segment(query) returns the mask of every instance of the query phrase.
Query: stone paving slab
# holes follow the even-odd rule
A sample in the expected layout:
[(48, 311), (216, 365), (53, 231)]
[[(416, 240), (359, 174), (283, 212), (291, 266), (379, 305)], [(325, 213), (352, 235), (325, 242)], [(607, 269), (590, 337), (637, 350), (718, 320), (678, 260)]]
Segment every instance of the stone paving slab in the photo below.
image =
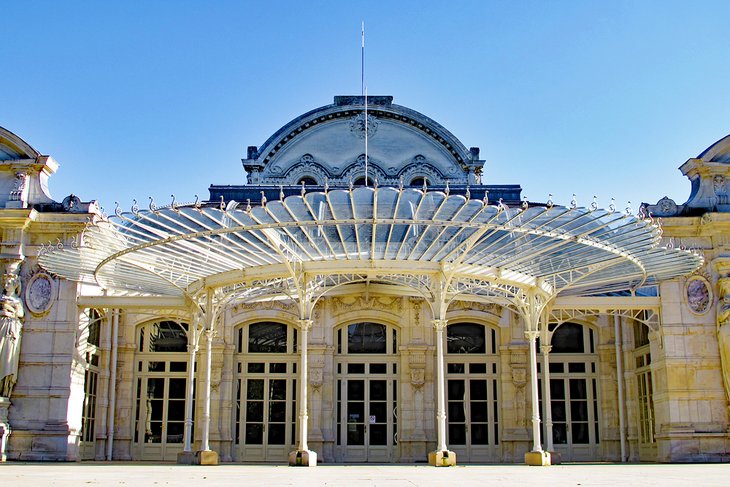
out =
[(91, 487), (193, 486), (200, 487), (237, 486), (343, 486), (347, 487), (386, 486), (390, 487), (433, 486), (445, 487), (530, 485), (591, 486), (618, 486), (631, 485), (668, 487), (673, 486), (730, 486), (730, 464), (580, 464), (545, 467), (530, 467), (522, 465), (474, 465), (437, 468), (423, 465), (322, 465), (315, 468), (294, 468), (286, 466), (235, 465), (199, 466), (106, 462), (74, 463), (12, 463), (0, 464), (0, 487), (86, 486)]

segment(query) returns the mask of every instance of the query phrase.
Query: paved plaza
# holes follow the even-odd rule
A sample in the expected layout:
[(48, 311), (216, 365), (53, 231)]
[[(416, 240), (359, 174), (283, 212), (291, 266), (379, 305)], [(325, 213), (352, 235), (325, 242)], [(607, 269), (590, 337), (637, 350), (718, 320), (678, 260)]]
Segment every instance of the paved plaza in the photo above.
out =
[(154, 486), (282, 486), (297, 485), (358, 487), (363, 486), (420, 486), (525, 485), (606, 486), (640, 485), (645, 486), (730, 486), (730, 464), (586, 464), (562, 465), (542, 468), (519, 465), (472, 465), (449, 468), (437, 468), (421, 465), (322, 465), (316, 468), (293, 468), (285, 466), (222, 465), (213, 467), (183, 466), (170, 464), (106, 463), (52, 463), (34, 464), (12, 463), (0, 465), (0, 485), (17, 487), (74, 486), (127, 486), (131, 487)]

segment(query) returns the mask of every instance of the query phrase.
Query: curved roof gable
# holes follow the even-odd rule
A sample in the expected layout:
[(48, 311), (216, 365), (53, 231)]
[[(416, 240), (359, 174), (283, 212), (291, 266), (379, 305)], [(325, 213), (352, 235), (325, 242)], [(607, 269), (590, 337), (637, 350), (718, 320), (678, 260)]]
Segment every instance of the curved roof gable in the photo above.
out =
[[(291, 121), (269, 138), (260, 149), (253, 147), (249, 148), (249, 158), (244, 160), (244, 166), (249, 172), (260, 171), (263, 183), (273, 183), (295, 170), (301, 172), (302, 163), (308, 163), (319, 176), (342, 181), (359, 173), (353, 169), (363, 163), (365, 148), (364, 96), (337, 96), (334, 103), (310, 111)], [(430, 118), (414, 110), (393, 104), (391, 96), (368, 96), (368, 160), (374, 168), (373, 176), (391, 180), (410, 175), (415, 164), (430, 168), (432, 174), (443, 179), (466, 180), (468, 173), (481, 166), (484, 161), (478, 161), (478, 149), (468, 150), (452, 133)]]

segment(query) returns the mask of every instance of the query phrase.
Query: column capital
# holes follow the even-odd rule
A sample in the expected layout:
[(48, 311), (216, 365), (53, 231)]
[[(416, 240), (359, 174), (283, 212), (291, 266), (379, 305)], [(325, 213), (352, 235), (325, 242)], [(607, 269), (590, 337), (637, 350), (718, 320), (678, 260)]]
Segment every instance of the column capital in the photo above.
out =
[(531, 331), (525, 331), (525, 336), (528, 340), (533, 341), (534, 341), (539, 337), (540, 333), (539, 331), (533, 330)]
[(435, 319), (430, 321), (433, 327), (437, 330), (442, 330), (447, 327), (448, 321), (449, 320), (443, 319)]
[(311, 329), (314, 323), (313, 320), (309, 319), (301, 319), (296, 321), (298, 326), (301, 330), (305, 330), (307, 331)]
[(551, 352), (552, 346), (553, 345), (543, 345), (541, 344), (540, 348), (542, 352), (546, 354), (550, 352)]
[(188, 343), (187, 348), (188, 353), (193, 353), (198, 351), (198, 347), (197, 345), (189, 344)]

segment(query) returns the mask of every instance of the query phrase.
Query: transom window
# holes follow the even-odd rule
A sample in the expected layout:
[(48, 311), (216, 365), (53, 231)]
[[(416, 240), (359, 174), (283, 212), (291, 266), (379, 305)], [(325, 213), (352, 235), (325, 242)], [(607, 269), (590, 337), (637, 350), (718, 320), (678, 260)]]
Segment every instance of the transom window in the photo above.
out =
[(188, 324), (174, 321), (165, 320), (149, 324), (140, 328), (139, 335), (138, 352), (187, 352), (187, 334)]
[(295, 353), (297, 350), (297, 330), (283, 323), (273, 322), (258, 322), (238, 329), (238, 338), (237, 349), (238, 353), (263, 353), (276, 354)]
[(397, 332), (395, 329), (382, 324), (366, 322), (352, 324), (337, 330), (337, 349), (338, 353), (356, 354), (396, 354), (398, 346), (397, 343)]
[[(551, 324), (550, 327), (553, 334), (550, 343), (552, 347), (550, 352), (551, 354), (562, 353), (568, 354), (583, 353), (595, 353), (595, 347), (594, 334), (593, 330), (588, 327), (573, 323), (565, 323), (558, 326)], [(540, 353), (539, 346), (538, 353)]]
[(475, 354), (496, 353), (496, 331), (493, 329), (487, 329), (484, 325), (472, 323), (456, 323), (447, 326), (446, 333), (446, 350), (447, 354)]

